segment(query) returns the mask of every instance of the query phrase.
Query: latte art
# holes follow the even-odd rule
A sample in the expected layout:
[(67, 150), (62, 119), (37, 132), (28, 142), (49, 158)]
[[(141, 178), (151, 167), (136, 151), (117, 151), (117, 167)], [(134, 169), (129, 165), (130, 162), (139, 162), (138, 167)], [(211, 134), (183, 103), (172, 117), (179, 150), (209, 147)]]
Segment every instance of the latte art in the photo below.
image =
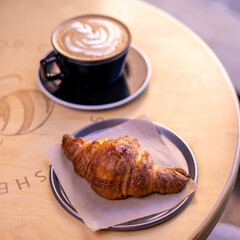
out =
[(57, 28), (53, 35), (53, 41), (54, 45), (59, 52), (69, 57), (80, 60), (96, 60), (108, 58), (116, 55), (120, 53), (129, 45), (130, 39), (130, 35), (127, 28), (123, 24), (116, 20), (108, 17), (95, 15), (89, 16), (83, 16), (71, 20)]
[[(70, 25), (70, 31), (72, 32), (71, 36), (66, 34), (64, 41), (66, 47), (71, 51), (77, 53), (82, 53), (85, 55), (98, 56), (103, 57), (101, 56), (107, 55), (114, 51), (117, 47), (120, 36), (120, 32), (118, 28), (117, 28), (112, 24), (106, 21), (102, 20), (103, 21), (97, 20), (92, 20), (87, 24), (83, 24), (79, 22), (76, 22)], [(93, 27), (90, 25), (93, 24)], [(76, 32), (71, 31), (73, 30)]]

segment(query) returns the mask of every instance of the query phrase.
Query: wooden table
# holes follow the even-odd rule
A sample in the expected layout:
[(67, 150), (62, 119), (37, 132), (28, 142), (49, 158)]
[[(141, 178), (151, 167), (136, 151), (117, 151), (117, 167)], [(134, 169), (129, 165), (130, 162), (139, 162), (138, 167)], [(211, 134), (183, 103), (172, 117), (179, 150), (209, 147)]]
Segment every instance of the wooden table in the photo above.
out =
[[(225, 206), (235, 180), (238, 168), (239, 134), (239, 122), (238, 101), (232, 85), (223, 67), (212, 51), (192, 32), (176, 20), (162, 11), (142, 2), (130, 0), (115, 1), (111, 0), (29, 1), (1, 1), (0, 16), (1, 33), (0, 38), (0, 174), (0, 229), (1, 239), (126, 239), (180, 239), (201, 239), (206, 237), (214, 226)], [(63, 133), (71, 133), (91, 123), (105, 119), (121, 117), (131, 118), (147, 112), (153, 121), (163, 124), (177, 133), (188, 143), (196, 158), (199, 171), (199, 188), (186, 208), (169, 220), (154, 227), (142, 230), (126, 232), (104, 230), (93, 233), (84, 224), (65, 211), (55, 199), (49, 183), (49, 163), (43, 147), (60, 142)], [(71, 109), (54, 102), (45, 96), (40, 90), (36, 80), (37, 69), (41, 58), (51, 49), (50, 36), (53, 29), (62, 21), (74, 16), (88, 13), (100, 13), (114, 16), (126, 23), (132, 32), (134, 44), (144, 51), (151, 63), (152, 74), (149, 86), (139, 97), (127, 104), (113, 109), (97, 111), (91, 111)]]

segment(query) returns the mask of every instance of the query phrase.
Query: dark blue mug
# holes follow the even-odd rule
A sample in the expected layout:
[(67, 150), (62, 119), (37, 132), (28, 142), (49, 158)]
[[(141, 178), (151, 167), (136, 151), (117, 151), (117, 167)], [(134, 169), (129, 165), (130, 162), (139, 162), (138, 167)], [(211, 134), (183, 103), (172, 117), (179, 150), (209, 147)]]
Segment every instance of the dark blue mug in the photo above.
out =
[[(103, 87), (118, 80), (121, 74), (122, 68), (131, 43), (131, 35), (127, 27), (121, 22), (111, 17), (100, 15), (82, 15), (68, 20), (59, 25), (54, 31), (52, 35), (52, 45), (55, 53), (46, 57), (40, 61), (40, 71), (42, 77), (49, 81), (54, 81), (59, 79), (66, 84), (83, 87)], [(52, 73), (51, 68), (53, 64), (57, 65), (59, 71), (56, 73)]]

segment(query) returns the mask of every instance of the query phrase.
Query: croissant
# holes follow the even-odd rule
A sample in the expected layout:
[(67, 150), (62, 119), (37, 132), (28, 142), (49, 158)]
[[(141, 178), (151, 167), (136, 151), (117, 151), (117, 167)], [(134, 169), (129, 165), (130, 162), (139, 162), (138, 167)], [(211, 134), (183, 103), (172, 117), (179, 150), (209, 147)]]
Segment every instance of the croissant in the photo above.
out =
[(182, 168), (165, 168), (154, 165), (153, 161), (149, 153), (141, 149), (138, 140), (131, 136), (125, 136), (114, 139), (110, 139), (102, 138), (92, 141), (82, 137), (76, 138), (67, 134), (63, 136), (62, 144), (65, 156), (72, 161), (75, 173), (85, 178), (90, 184), (93, 190), (100, 195), (108, 199), (126, 198), (128, 196), (132, 196), (139, 197), (147, 195), (153, 192), (164, 193), (176, 193), (181, 191), (190, 177)]

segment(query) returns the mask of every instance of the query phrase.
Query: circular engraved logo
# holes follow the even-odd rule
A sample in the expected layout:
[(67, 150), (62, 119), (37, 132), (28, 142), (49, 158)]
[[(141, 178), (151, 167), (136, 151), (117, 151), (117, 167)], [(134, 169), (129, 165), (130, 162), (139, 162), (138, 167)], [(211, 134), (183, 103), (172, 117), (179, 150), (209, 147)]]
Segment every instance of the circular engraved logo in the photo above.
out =
[(43, 125), (47, 121), (53, 110), (54, 102), (48, 98), (41, 92), (37, 90), (18, 90), (0, 98), (0, 135), (7, 136), (17, 135), (24, 134), (31, 132)]

